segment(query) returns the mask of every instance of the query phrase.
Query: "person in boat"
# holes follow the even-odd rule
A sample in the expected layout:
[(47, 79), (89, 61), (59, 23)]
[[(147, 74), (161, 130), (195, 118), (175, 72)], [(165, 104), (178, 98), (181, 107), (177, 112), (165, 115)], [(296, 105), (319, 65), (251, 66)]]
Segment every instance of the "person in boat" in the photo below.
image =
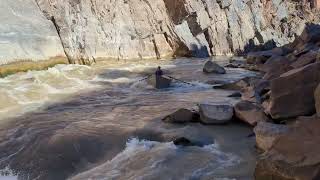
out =
[(163, 75), (163, 71), (162, 71), (160, 66), (159, 65), (155, 73), (156, 77), (161, 77)]

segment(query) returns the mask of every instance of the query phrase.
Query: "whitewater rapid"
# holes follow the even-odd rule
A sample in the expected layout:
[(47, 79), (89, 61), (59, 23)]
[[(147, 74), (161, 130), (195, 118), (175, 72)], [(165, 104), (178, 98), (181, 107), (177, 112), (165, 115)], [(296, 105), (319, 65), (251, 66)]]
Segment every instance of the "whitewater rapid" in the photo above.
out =
[[(173, 61), (112, 62), (101, 63), (90, 67), (79, 65), (60, 65), (41, 71), (30, 71), (9, 76), (0, 80), (0, 124), (0, 165), (9, 176), (0, 176), (0, 179), (26, 179), (30, 178), (47, 179), (117, 179), (121, 180), (180, 179), (229, 179), (246, 180), (252, 178), (255, 163), (254, 140), (247, 137), (251, 132), (250, 128), (237, 123), (233, 123), (227, 126), (207, 126), (196, 123), (192, 124), (176, 125), (162, 123), (161, 118), (180, 108), (192, 107), (202, 101), (227, 102), (233, 104), (238, 100), (226, 97), (234, 92), (221, 90), (215, 90), (209, 82), (214, 80), (231, 82), (255, 74), (242, 69), (227, 69), (227, 75), (203, 75), (202, 66), (206, 59), (178, 59)], [(193, 85), (174, 82), (170, 88), (163, 90), (157, 90), (145, 81), (139, 81), (152, 72), (158, 65), (162, 66), (166, 74), (189, 82)], [(175, 146), (172, 142), (176, 137), (185, 137), (202, 145), (189, 147)], [(225, 61), (219, 61), (222, 65)]]

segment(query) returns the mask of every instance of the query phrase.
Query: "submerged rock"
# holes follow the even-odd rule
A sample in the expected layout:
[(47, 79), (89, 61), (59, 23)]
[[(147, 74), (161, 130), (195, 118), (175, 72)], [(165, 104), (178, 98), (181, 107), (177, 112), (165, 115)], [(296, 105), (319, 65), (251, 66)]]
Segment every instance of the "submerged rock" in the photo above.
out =
[(203, 71), (205, 73), (209, 73), (224, 74), (226, 73), (226, 70), (221, 66), (214, 62), (210, 60), (206, 62), (204, 66)]
[(208, 103), (207, 102), (199, 104), (200, 117), (200, 121), (205, 124), (224, 124), (232, 120), (233, 114), (234, 114), (232, 105), (227, 103)]
[(248, 101), (242, 101), (238, 103), (234, 106), (235, 114), (235, 116), (242, 121), (250, 125), (255, 126), (256, 126), (258, 122), (265, 121), (269, 120), (268, 119), (268, 118), (263, 111), (262, 107), (258, 105)]
[(194, 143), (193, 143), (188, 139), (184, 137), (181, 137), (176, 139), (172, 142), (176, 145), (185, 146), (194, 146)]
[(197, 112), (195, 110), (185, 109), (187, 108), (182, 108), (169, 115), (164, 118), (163, 119), (164, 122), (171, 123), (186, 123), (190, 122), (195, 121), (197, 120), (199, 116)]

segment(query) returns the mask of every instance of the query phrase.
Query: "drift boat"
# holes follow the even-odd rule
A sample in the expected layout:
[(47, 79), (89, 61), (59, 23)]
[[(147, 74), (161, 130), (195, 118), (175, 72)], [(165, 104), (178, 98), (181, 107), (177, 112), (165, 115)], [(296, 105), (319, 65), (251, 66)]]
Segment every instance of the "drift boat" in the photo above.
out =
[(153, 85), (155, 88), (160, 89), (169, 88), (171, 84), (172, 80), (172, 79), (169, 78), (164, 76), (154, 76), (149, 79), (149, 83)]

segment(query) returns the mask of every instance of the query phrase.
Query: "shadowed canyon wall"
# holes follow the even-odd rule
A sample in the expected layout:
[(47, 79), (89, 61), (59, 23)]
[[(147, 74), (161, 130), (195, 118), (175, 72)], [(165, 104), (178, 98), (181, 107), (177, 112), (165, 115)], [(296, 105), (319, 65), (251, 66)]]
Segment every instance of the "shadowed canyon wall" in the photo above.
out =
[(318, 22), (316, 9), (312, 9), (314, 2), (304, 1), (262, 0), (14, 0), (2, 0), (0, 6), (0, 64), (7, 64), (13, 62), (29, 60), (35, 61), (46, 60), (57, 57), (68, 59), (72, 63), (88, 63), (102, 59), (139, 59), (162, 58), (174, 56), (192, 56), (203, 57), (213, 55), (225, 55), (245, 52), (253, 47), (263, 45), (267, 47), (279, 46), (290, 43), (304, 28), (306, 22)]

